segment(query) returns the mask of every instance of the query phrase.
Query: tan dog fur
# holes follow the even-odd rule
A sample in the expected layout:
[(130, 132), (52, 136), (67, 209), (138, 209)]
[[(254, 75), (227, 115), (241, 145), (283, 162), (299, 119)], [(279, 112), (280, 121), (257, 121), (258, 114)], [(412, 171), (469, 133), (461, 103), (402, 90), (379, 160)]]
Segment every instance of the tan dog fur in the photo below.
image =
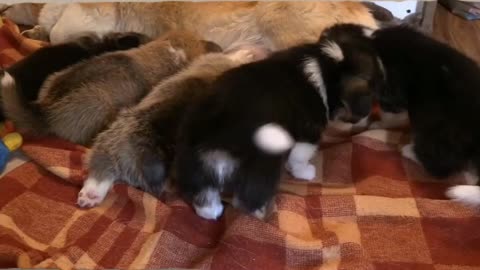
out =
[[(305, 42), (315, 42), (323, 29), (336, 23), (357, 23), (372, 28), (377, 28), (376, 23), (368, 8), (361, 3), (355, 2), (316, 2), (307, 1), (303, 2), (164, 2), (142, 3), (90, 3), (44, 4), (35, 23), (41, 25), (26, 34), (37, 38), (47, 34), (52, 43), (58, 43), (79, 32), (93, 31), (101, 34), (112, 31), (134, 31), (156, 37), (172, 29), (188, 30), (199, 34), (202, 38), (216, 43), (226, 50), (245, 45), (261, 44), (272, 50), (282, 49)], [(31, 4), (7, 11), (7, 17), (19, 19), (19, 14), (36, 14), (23, 9), (38, 9), (38, 4)]]

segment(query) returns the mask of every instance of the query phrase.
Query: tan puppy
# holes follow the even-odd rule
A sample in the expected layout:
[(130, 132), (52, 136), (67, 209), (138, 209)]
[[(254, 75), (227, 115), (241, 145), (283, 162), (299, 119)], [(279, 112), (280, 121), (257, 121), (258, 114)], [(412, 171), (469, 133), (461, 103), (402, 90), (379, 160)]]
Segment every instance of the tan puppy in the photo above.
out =
[[(132, 31), (142, 33), (152, 37), (157, 37), (171, 29), (180, 29), (192, 31), (200, 35), (204, 39), (213, 41), (226, 50), (238, 47), (245, 44), (266, 46), (272, 50), (282, 49), (306, 42), (314, 42), (325, 28), (336, 23), (356, 23), (372, 28), (377, 28), (376, 23), (369, 9), (361, 3), (354, 2), (193, 2), (181, 2), (131, 3), (79, 3), (61, 4), (55, 3), (45, 4), (38, 13), (39, 4), (33, 4), (14, 7), (6, 11), (6, 16), (18, 22), (29, 22), (40, 25), (26, 34), (36, 38), (49, 37), (52, 43), (62, 42), (69, 36), (79, 32), (92, 31), (102, 34), (112, 31)], [(31, 19), (39, 14), (36, 21)]]
[[(53, 134), (76, 143), (88, 145), (96, 135), (115, 119), (118, 111), (124, 107), (131, 106), (140, 101), (157, 83), (180, 70), (198, 56), (208, 52), (221, 50), (218, 46), (210, 42), (202, 41), (195, 35), (185, 32), (172, 32), (163, 37), (131, 50), (105, 54), (74, 65), (64, 70), (49, 76), (40, 90), (38, 99), (32, 106), (22, 107), (26, 112), (21, 114), (29, 117), (20, 122), (24, 124), (20, 129)], [(40, 125), (44, 129), (38, 130)]]
[(241, 50), (227, 54), (209, 54), (200, 57), (184, 70), (157, 85), (138, 105), (124, 110), (110, 126), (109, 128), (98, 135), (93, 146), (88, 163), (89, 176), (79, 194), (78, 203), (81, 207), (92, 207), (102, 202), (108, 191), (115, 181), (122, 180), (132, 185), (158, 196), (162, 190), (172, 162), (177, 126), (185, 111), (197, 100), (211, 94), (209, 86), (214, 79), (224, 72), (239, 65), (263, 56), (251, 48)]

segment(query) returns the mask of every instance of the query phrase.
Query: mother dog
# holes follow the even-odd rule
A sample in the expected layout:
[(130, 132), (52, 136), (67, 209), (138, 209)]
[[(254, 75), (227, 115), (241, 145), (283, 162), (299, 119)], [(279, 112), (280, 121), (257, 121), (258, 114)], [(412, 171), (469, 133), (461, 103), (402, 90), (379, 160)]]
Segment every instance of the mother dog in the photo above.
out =
[(187, 30), (195, 32), (203, 38), (217, 43), (225, 50), (234, 49), (244, 45), (260, 45), (272, 50), (283, 49), (307, 42), (315, 42), (320, 34), (325, 28), (337, 23), (356, 23), (372, 28), (377, 28), (377, 24), (368, 8), (361, 3), (353, 2), (308, 2), (163, 2), (141, 3), (60, 3), (38, 4), (18, 4), (11, 7), (5, 12), (5, 16), (20, 24), (37, 25), (32, 29), (26, 32), (27, 36), (38, 39), (49, 39), (53, 44), (61, 42), (73, 35), (88, 31), (103, 34), (109, 32), (124, 32), (129, 31), (142, 33), (154, 38), (159, 36), (169, 30)]

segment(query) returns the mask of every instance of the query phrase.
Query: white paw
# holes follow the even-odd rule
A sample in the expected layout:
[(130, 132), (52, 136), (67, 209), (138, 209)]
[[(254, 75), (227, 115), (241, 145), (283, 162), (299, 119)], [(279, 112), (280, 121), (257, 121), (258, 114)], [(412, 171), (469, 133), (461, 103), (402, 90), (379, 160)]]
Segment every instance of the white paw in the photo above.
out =
[(83, 187), (80, 191), (78, 195), (77, 203), (80, 207), (87, 208), (95, 207), (101, 203), (112, 186), (113, 182), (108, 180), (99, 181), (92, 177), (89, 177), (85, 182)]
[(480, 186), (464, 185), (460, 185), (449, 188), (446, 193), (446, 196), (455, 201), (470, 207), (479, 207), (480, 205)]
[(401, 150), (401, 152), (402, 156), (415, 162), (420, 163), (414, 151), (414, 145), (412, 144), (408, 144), (404, 146), (403, 146)]
[(194, 205), (195, 210), (197, 214), (198, 215), (203, 218), (211, 220), (215, 220), (219, 218), (223, 212), (224, 207), (221, 201), (216, 201), (207, 205), (197, 206), (199, 205)]
[(315, 166), (309, 163), (302, 164), (296, 163), (298, 164), (291, 165), (287, 165), (287, 169), (295, 178), (303, 180), (306, 180), (310, 181), (314, 179), (316, 175), (316, 170)]
[(103, 198), (94, 190), (87, 190), (84, 188), (79, 192), (78, 196), (77, 203), (80, 207), (85, 208), (90, 208), (96, 206), (102, 202)]

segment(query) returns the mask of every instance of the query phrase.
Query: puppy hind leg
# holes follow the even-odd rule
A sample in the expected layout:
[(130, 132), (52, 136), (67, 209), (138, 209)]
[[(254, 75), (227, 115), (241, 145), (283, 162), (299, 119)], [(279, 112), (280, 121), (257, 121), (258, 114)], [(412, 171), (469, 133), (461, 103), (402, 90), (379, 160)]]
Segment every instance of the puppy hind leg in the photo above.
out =
[(210, 219), (215, 220), (219, 218), (223, 212), (224, 207), (221, 200), (220, 193), (218, 189), (213, 187), (207, 187), (198, 193), (194, 195), (193, 204), (195, 210), (198, 215), (206, 219)]
[(454, 201), (458, 202), (466, 206), (473, 207), (480, 207), (480, 190), (479, 181), (480, 163), (480, 159), (476, 159), (467, 169), (464, 173), (464, 175), (467, 181), (467, 185), (459, 185), (451, 187), (446, 191), (446, 196)]
[(315, 155), (317, 149), (317, 145), (312, 143), (304, 142), (297, 142), (294, 146), (289, 155), (287, 163), (286, 168), (293, 176), (299, 179), (308, 180), (313, 180), (316, 175), (316, 169), (314, 165), (310, 163), (311, 158)]
[(94, 177), (88, 177), (78, 195), (77, 204), (81, 207), (86, 208), (90, 208), (96, 206), (102, 202), (111, 188), (114, 182), (113, 178), (102, 179), (98, 179)]
[(448, 188), (445, 194), (447, 197), (454, 201), (464, 205), (468, 207), (476, 208), (480, 208), (480, 186), (474, 184), (478, 184), (478, 174), (470, 169), (468, 169), (463, 173), (468, 183), (465, 185), (458, 185)]
[(468, 163), (467, 155), (465, 154), (460, 145), (450, 144), (447, 138), (443, 138), (439, 133), (436, 137), (430, 136), (427, 139), (419, 135), (415, 135), (414, 141), (413, 152), (415, 153), (418, 160), (431, 175), (437, 178), (442, 179), (447, 177), (455, 173), (462, 171)]
[(95, 151), (94, 148), (88, 165), (89, 175), (78, 195), (77, 204), (81, 207), (89, 208), (96, 206), (102, 202), (113, 185), (118, 175), (115, 173), (114, 164), (108, 154), (101, 154)]

